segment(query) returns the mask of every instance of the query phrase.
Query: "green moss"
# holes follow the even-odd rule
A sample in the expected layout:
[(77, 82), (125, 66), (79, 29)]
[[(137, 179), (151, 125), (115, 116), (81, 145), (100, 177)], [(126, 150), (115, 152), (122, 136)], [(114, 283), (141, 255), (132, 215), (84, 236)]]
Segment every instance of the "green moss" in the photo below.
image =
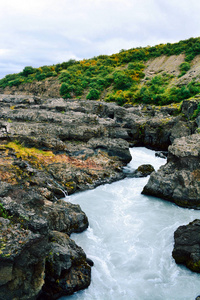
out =
[(194, 119), (199, 115), (200, 111), (200, 103), (199, 101), (197, 108), (194, 112), (192, 116), (192, 119)]
[(191, 261), (187, 262), (187, 267), (191, 270), (195, 272), (199, 272), (200, 274), (200, 260), (196, 262), (194, 262), (190, 260)]
[(1, 203), (0, 204), (0, 217), (7, 218), (5, 219), (9, 218), (9, 216), (7, 212)]

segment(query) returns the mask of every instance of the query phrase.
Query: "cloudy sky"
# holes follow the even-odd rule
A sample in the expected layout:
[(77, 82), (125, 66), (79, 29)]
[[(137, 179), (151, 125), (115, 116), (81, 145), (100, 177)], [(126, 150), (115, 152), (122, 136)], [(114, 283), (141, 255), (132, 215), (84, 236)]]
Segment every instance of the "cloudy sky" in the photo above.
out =
[(90, 58), (102, 54), (110, 54), (119, 52), (122, 49), (127, 49), (137, 47), (169, 42), (177, 42), (192, 37), (200, 37), (200, 0), (194, 0), (80, 0), (0, 0), (0, 79), (7, 74), (20, 72), (26, 66), (31, 66), (36, 67), (55, 64), (67, 61), (72, 58), (78, 60), (86, 58)]

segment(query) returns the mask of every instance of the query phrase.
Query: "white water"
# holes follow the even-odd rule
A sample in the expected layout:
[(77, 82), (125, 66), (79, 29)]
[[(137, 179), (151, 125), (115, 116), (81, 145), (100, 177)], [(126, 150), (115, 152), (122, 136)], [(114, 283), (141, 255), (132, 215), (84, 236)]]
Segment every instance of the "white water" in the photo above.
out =
[[(200, 211), (181, 208), (171, 203), (157, 198), (141, 195), (141, 191), (149, 178), (128, 178), (118, 182), (101, 186), (96, 189), (76, 194), (66, 198), (73, 203), (78, 203), (89, 218), (90, 227), (86, 231), (80, 234), (74, 234), (70, 237), (84, 249), (88, 257), (94, 261), (94, 266), (92, 269), (92, 282), (89, 288), (85, 290), (68, 297), (63, 297), (60, 299), (73, 300), (194, 300), (196, 296), (200, 294), (200, 275), (192, 272), (184, 267), (176, 265), (171, 255), (173, 248), (173, 235), (178, 226), (188, 223), (196, 218), (200, 218)], [(165, 163), (165, 160), (156, 157), (153, 151), (143, 148), (133, 148), (132, 153), (133, 159), (128, 166), (135, 169), (140, 165), (146, 163), (150, 163), (157, 169), (160, 165)]]

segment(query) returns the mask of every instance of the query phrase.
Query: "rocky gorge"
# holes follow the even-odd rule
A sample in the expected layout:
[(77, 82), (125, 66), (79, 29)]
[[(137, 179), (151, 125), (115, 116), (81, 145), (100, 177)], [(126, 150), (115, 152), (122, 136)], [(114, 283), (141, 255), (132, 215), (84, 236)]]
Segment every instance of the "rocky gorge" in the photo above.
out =
[[(183, 101), (182, 105), (173, 104), (161, 107), (146, 105), (140, 105), (120, 107), (115, 104), (98, 101), (66, 100), (59, 98), (52, 98), (29, 95), (9, 95), (1, 94), (0, 99), (0, 206), (1, 215), (0, 222), (1, 231), (0, 250), (0, 298), (7, 299), (56, 299), (63, 295), (69, 295), (79, 290), (87, 287), (90, 283), (92, 263), (80, 247), (75, 244), (70, 238), (71, 232), (80, 232), (86, 229), (88, 225), (88, 219), (79, 206), (62, 200), (66, 193), (70, 194), (75, 192), (93, 188), (103, 183), (109, 183), (124, 178), (123, 168), (131, 159), (129, 147), (142, 146), (161, 151), (168, 151), (168, 157), (167, 164), (158, 171), (151, 174), (148, 184), (144, 188), (143, 193), (157, 196), (173, 202), (184, 207), (199, 208), (199, 154), (200, 140), (198, 132), (198, 111), (199, 97)], [(194, 263), (185, 264), (195, 271), (199, 270), (193, 266), (199, 264), (200, 259), (198, 249), (194, 254), (188, 250), (186, 257), (195, 257)], [(175, 235), (175, 247), (180, 239), (180, 233)], [(185, 263), (184, 259), (175, 259), (179, 263)], [(198, 231), (198, 224), (196, 220), (194, 228)], [(181, 252), (174, 250), (173, 256)], [(197, 240), (195, 250), (200, 246)]]

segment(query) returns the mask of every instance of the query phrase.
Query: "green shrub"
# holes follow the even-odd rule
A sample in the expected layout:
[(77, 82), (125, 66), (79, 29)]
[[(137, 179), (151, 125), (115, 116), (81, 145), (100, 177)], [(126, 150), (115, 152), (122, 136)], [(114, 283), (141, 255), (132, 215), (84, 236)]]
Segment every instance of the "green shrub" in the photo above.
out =
[(76, 96), (81, 96), (84, 90), (84, 88), (78, 85), (79, 86), (75, 86), (74, 88), (74, 92)]
[(179, 67), (179, 68), (181, 72), (181, 74), (177, 77), (180, 77), (186, 74), (187, 72), (191, 67), (189, 62), (183, 62)]
[(130, 62), (128, 65), (128, 70), (134, 70), (139, 71), (144, 69), (145, 67), (145, 65), (141, 62)]
[(72, 86), (67, 83), (62, 83), (61, 87), (60, 88), (60, 95), (64, 97), (62, 98), (68, 99), (66, 98), (71, 98), (71, 94), (69, 93), (73, 90), (73, 86)]
[(186, 62), (184, 62), (179, 66), (181, 67), (179, 67), (181, 71), (183, 71), (187, 72), (190, 68), (190, 63)]
[(8, 218), (9, 216), (7, 212), (4, 208), (2, 204), (0, 202), (0, 217), (4, 218)]
[(35, 76), (36, 80), (41, 81), (45, 79), (46, 77), (47, 76), (43, 73), (39, 73), (41, 74), (38, 74)]
[(88, 94), (86, 98), (86, 99), (91, 100), (96, 100), (100, 98), (100, 92), (99, 91), (95, 89), (91, 89)]
[(27, 76), (36, 72), (36, 69), (30, 66), (28, 66), (24, 68), (21, 74), (22, 76), (27, 77), (29, 77)]
[(124, 73), (126, 72), (120, 71), (116, 71), (116, 73), (115, 71), (113, 75), (114, 87), (115, 89), (124, 90), (130, 88), (133, 82), (133, 79), (129, 76)]
[(196, 110), (195, 110), (192, 116), (192, 119), (195, 119), (200, 113), (200, 104), (199, 102)]
[(17, 78), (14, 80), (9, 81), (8, 84), (8, 85), (12, 87), (13, 86), (18, 86), (25, 81), (24, 80), (24, 79), (20, 77), (18, 78)]
[(50, 71), (46, 73), (46, 77), (53, 77), (57, 76), (57, 72), (53, 71)]

